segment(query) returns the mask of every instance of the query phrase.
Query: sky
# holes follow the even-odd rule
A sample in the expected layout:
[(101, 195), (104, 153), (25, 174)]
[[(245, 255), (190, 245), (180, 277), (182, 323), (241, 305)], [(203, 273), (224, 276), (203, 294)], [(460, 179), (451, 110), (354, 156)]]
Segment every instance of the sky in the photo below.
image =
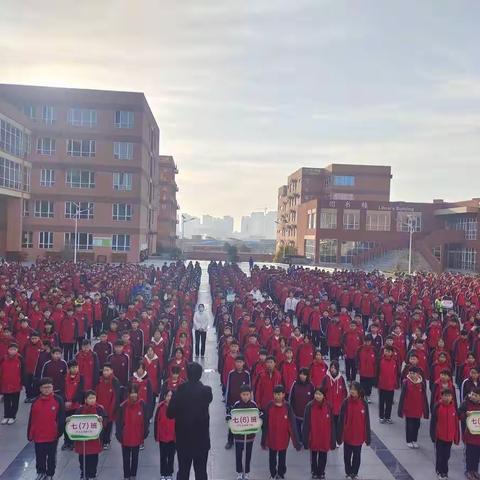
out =
[(0, 82), (84, 88), (143, 91), (161, 129), (160, 153), (173, 155), (179, 167), (178, 181), (180, 210), (195, 215), (231, 215), (238, 219), (254, 210), (276, 209), (278, 187), (285, 183), (288, 175), (302, 166), (321, 167), (333, 163), (392, 165), (392, 200), (427, 201), (440, 197), (452, 201), (480, 196), (478, 185), (480, 166), (480, 3), (476, 0), (257, 0), (253, 1), (213, 0), (204, 1), (130, 0), (0, 0)]

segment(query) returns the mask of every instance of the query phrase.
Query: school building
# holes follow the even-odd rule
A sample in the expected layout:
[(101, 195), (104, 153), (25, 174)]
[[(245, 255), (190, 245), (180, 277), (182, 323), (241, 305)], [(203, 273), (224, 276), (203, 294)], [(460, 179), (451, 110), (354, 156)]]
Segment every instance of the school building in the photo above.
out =
[(76, 244), (79, 258), (94, 261), (135, 262), (154, 252), (175, 246), (177, 215), (176, 193), (178, 189), (175, 179), (178, 170), (172, 156), (159, 155), (160, 130), (143, 93), (61, 88), (0, 84), (0, 254), (8, 259), (34, 259), (40, 256), (71, 259)]
[(412, 249), (420, 253), (433, 271), (438, 272), (448, 269), (476, 272), (480, 272), (480, 260), (477, 254), (480, 249), (480, 240), (477, 236), (477, 227), (480, 211), (480, 198), (457, 202), (449, 202), (438, 199), (429, 203), (403, 202), (390, 202), (391, 166), (333, 164), (323, 168), (301, 168), (289, 176), (286, 185), (281, 186), (278, 192), (277, 249), (284, 246), (287, 252), (305, 256), (314, 263), (360, 267), (364, 263), (393, 250), (408, 248), (412, 231)]

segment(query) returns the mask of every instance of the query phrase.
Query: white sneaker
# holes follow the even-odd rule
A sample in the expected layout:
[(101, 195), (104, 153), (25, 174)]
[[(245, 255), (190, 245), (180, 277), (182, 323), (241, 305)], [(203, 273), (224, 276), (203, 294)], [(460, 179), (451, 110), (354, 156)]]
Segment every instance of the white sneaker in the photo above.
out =
[(3, 418), (1, 422), (0, 422), (2, 425), (6, 425), (8, 423), (9, 419), (7, 418)]
[(241, 473), (237, 473), (237, 480), (243, 480), (243, 474)]
[(413, 442), (411, 442), (407, 443), (407, 445), (408, 447), (413, 449), (414, 447), (415, 449)]
[(8, 422), (8, 425), (14, 424), (16, 421), (17, 420), (13, 418), (9, 418), (7, 424)]
[(243, 480), (248, 480), (250, 479), (249, 474), (250, 473), (245, 473), (243, 478), (245, 479)]
[(413, 448), (418, 449), (419, 449), (419, 446), (417, 442), (412, 442), (413, 444)]

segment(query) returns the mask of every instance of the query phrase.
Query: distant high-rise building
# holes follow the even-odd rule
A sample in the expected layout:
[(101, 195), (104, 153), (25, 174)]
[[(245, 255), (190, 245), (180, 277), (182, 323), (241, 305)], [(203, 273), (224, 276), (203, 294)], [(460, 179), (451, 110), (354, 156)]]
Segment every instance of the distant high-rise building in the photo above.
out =
[(248, 216), (243, 216), (241, 220), (241, 234), (243, 238), (250, 238), (248, 237), (271, 239), (275, 238), (276, 229), (274, 228), (277, 215), (277, 212), (273, 211), (271, 212), (253, 212)]
[(230, 216), (224, 216), (223, 218), (215, 217), (207, 214), (202, 216), (202, 222), (200, 219), (185, 213), (184, 216), (184, 238), (190, 238), (194, 235), (203, 235), (218, 238), (225, 238), (229, 236), (233, 233), (234, 219)]

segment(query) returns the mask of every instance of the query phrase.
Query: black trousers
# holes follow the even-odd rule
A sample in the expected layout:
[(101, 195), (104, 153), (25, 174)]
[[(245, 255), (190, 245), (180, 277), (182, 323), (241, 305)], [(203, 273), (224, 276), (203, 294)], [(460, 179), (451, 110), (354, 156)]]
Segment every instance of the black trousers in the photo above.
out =
[(330, 353), (330, 360), (338, 360), (341, 354), (341, 347), (329, 347)]
[(97, 454), (86, 454), (85, 457), (85, 468), (86, 472), (83, 471), (83, 466), (84, 456), (79, 454), (79, 461), (80, 465), (81, 477), (85, 479), (91, 479), (95, 478), (97, 474), (97, 470), (99, 455)]
[(319, 330), (311, 330), (311, 332), (312, 342), (315, 347), (319, 349), (320, 345), (321, 334)]
[(327, 459), (327, 452), (315, 451), (311, 451), (311, 471), (312, 475), (319, 476), (324, 475)]
[(55, 472), (56, 465), (56, 461), (57, 441), (36, 443), (35, 444), (36, 468), (37, 474), (44, 474), (48, 476), (54, 476)]
[(4, 393), (4, 418), (10, 418), (15, 419), (18, 411), (19, 406), (19, 402), (20, 392), (13, 393)]
[(323, 356), (327, 356), (329, 351), (326, 339), (326, 337), (322, 336), (320, 338), (320, 347), (322, 355)]
[(63, 349), (63, 353), (64, 359), (67, 363), (74, 358), (74, 352), (75, 344), (73, 343), (64, 343), (66, 344), (62, 344)]
[(356, 360), (354, 359), (350, 359), (346, 358), (345, 361), (346, 373), (346, 377), (347, 381), (353, 381), (356, 379), (357, 373)]
[[(64, 426), (63, 436), (64, 438), (64, 445), (69, 447), (73, 447), (74, 443), (66, 433), (65, 430), (65, 424)], [(67, 410), (65, 413), (65, 418), (67, 418), (70, 416), (75, 414), (76, 410)]]
[(440, 440), (436, 440), (436, 450), (435, 448), (436, 456), (436, 469), (437, 473), (444, 475), (448, 475), (448, 463), (450, 456), (452, 442), (447, 442)]
[(409, 443), (413, 442), (417, 442), (419, 429), (420, 427), (420, 418), (415, 418), (407, 417), (405, 418), (406, 434), (406, 442)]
[[(277, 475), (284, 476), (287, 470), (286, 465), (286, 450), (277, 451), (270, 449), (269, 452), (269, 467), (270, 473), (273, 478)], [(276, 461), (278, 457), (278, 462)]]
[(162, 477), (167, 476), (173, 476), (174, 467), (175, 449), (176, 449), (175, 442), (159, 442), (160, 458), (160, 473)]
[(103, 445), (106, 445), (111, 443), (111, 437), (113, 422), (109, 421), (106, 425), (101, 434), (102, 437), (102, 441)]
[(133, 447), (128, 447), (122, 446), (123, 468), (125, 478), (135, 477), (137, 473), (139, 453), (139, 446)]
[(245, 468), (243, 471), (243, 462), (244, 442), (241, 440), (235, 442), (236, 466), (236, 473), (250, 473), (250, 465), (253, 445), (253, 441), (246, 442), (246, 451)]
[(478, 472), (479, 465), (480, 459), (480, 446), (467, 443), (465, 447), (466, 467), (466, 472)]
[(192, 452), (188, 451), (188, 449), (180, 449), (176, 451), (179, 465), (179, 469), (177, 475), (177, 480), (189, 480), (192, 463), (193, 465), (196, 480), (208, 480), (208, 477), (206, 468), (208, 457), (208, 450), (203, 450)]
[(344, 443), (344, 459), (345, 471), (346, 475), (357, 475), (360, 467), (361, 459), (361, 450), (362, 446), (355, 446)]
[(98, 338), (102, 329), (102, 320), (95, 320), (93, 323), (93, 336), (97, 338)]
[(394, 391), (379, 390), (379, 419), (391, 419), (391, 415), (394, 396)]
[(31, 399), (35, 398), (38, 394), (36, 391), (36, 384), (35, 379), (33, 374), (27, 374), (25, 380), (25, 389), (26, 397), (27, 399)]
[(362, 315), (362, 322), (365, 333), (368, 329), (368, 327), (370, 316), (370, 315)]
[(197, 356), (201, 355), (202, 357), (205, 355), (206, 341), (206, 336), (207, 332), (203, 331), (195, 330), (195, 355)]
[(374, 384), (374, 378), (370, 377), (364, 377), (360, 376), (360, 383), (366, 397), (370, 397), (372, 392), (373, 382)]

